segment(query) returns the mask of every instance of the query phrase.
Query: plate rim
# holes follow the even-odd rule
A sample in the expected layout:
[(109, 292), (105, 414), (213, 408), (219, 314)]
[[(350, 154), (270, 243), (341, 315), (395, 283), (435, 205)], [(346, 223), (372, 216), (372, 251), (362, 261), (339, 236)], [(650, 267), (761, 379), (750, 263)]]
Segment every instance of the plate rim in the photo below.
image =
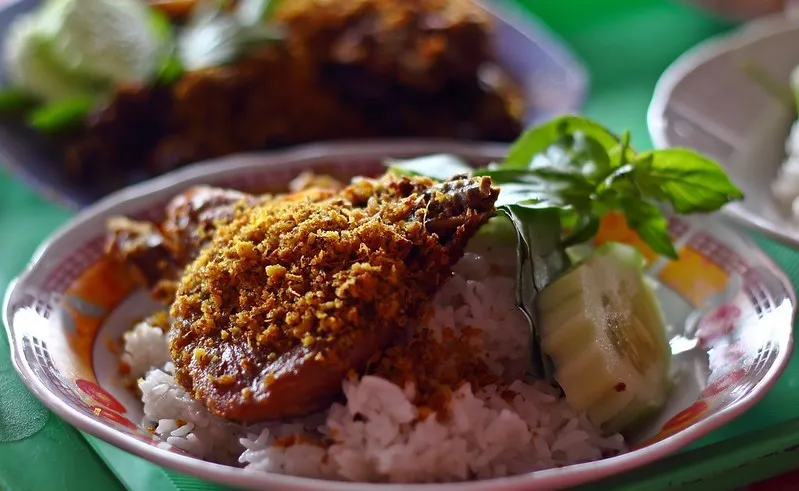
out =
[[(43, 241), (23, 271), (9, 283), (3, 303), (3, 321), (8, 335), (13, 365), (25, 385), (46, 406), (69, 424), (127, 452), (161, 466), (217, 483), (241, 486), (252, 489), (319, 490), (342, 491), (346, 490), (427, 491), (486, 491), (517, 491), (535, 484), (545, 489), (591, 482), (637, 468), (661, 459), (736, 418), (758, 402), (773, 386), (782, 374), (794, 350), (793, 334), (789, 331), (786, 343), (775, 359), (774, 366), (754, 388), (750, 395), (709, 416), (700, 423), (647, 447), (598, 461), (489, 480), (449, 483), (407, 484), (383, 484), (328, 481), (269, 473), (256, 473), (173, 453), (147, 444), (110, 427), (74, 409), (45, 387), (22, 357), (12, 321), (11, 302), (52, 249), (61, 242), (69, 231), (133, 200), (141, 200), (158, 193), (178, 188), (188, 180), (205, 177), (231, 175), (248, 168), (273, 165), (282, 162), (333, 156), (381, 156), (387, 153), (403, 151), (420, 154), (437, 145), (439, 150), (492, 158), (501, 154), (508, 146), (499, 144), (456, 143), (445, 141), (434, 143), (411, 140), (399, 144), (395, 141), (315, 144), (284, 151), (242, 154), (192, 165), (112, 193), (79, 213), (60, 227)], [(752, 249), (752, 254), (783, 285), (792, 304), (791, 321), (795, 320), (797, 313), (796, 296), (786, 273), (750, 239), (725, 223), (718, 224)]]
[[(646, 115), (647, 125), (654, 148), (668, 148), (672, 145), (667, 135), (664, 114), (670, 102), (671, 97), (678, 84), (689, 74), (699, 66), (720, 56), (734, 52), (752, 44), (776, 35), (792, 31), (799, 31), (799, 21), (784, 13), (767, 16), (743, 25), (735, 30), (714, 36), (696, 45), (681, 55), (665, 69), (657, 81)], [(748, 229), (756, 231), (783, 244), (799, 249), (799, 231), (788, 233), (786, 228), (771, 220), (766, 219), (748, 210), (738, 203), (732, 203), (721, 210), (721, 214), (730, 219), (735, 223)]]

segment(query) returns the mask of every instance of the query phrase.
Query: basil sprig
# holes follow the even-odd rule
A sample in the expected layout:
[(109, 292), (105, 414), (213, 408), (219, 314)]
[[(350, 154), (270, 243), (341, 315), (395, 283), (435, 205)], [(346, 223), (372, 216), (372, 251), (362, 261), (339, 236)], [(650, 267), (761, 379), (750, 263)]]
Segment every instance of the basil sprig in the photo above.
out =
[(743, 195), (717, 163), (691, 150), (677, 148), (648, 151), (638, 154), (629, 146), (629, 133), (618, 137), (597, 123), (579, 116), (564, 116), (528, 131), (513, 144), (504, 162), (475, 172), (479, 175), (489, 175), (499, 184), (513, 184), (513, 199), (561, 209), (563, 224), (572, 230), (572, 235), (566, 238), (567, 245), (585, 242), (595, 234), (601, 217), (611, 211), (622, 212), (629, 226), (657, 253), (670, 258), (677, 258), (676, 252), (667, 231), (667, 221), (662, 211), (663, 205), (670, 205), (678, 214), (685, 214), (716, 211), (731, 201), (742, 199)]
[(670, 207), (678, 214), (711, 212), (719, 209), (729, 202), (742, 199), (743, 195), (717, 163), (691, 150), (678, 148), (655, 150), (637, 153), (630, 147), (628, 132), (619, 137), (599, 124), (583, 117), (570, 115), (558, 118), (527, 131), (513, 144), (503, 162), (475, 170), (454, 156), (441, 155), (388, 164), (396, 171), (424, 175), (439, 179), (458, 173), (490, 176), (501, 190), (497, 208), (512, 204), (532, 208), (553, 208), (559, 210), (563, 227), (571, 232), (562, 240), (565, 247), (588, 241), (596, 234), (601, 218), (612, 210), (622, 213), (629, 226), (657, 253), (672, 259), (678, 257), (669, 235), (663, 209)]
[(241, 0), (231, 12), (226, 9), (224, 3), (217, 0), (200, 0), (192, 12), (190, 21), (179, 33), (177, 39), (177, 55), (184, 69), (190, 71), (198, 70), (228, 64), (236, 61), (242, 57), (252, 48), (283, 39), (283, 34), (277, 26), (267, 22), (267, 18), (272, 14), (277, 4), (277, 0)]
[(682, 149), (655, 150), (637, 154), (629, 144), (629, 133), (617, 136), (596, 122), (579, 116), (565, 116), (526, 131), (511, 147), (503, 162), (475, 170), (457, 156), (442, 154), (401, 161), (390, 161), (386, 164), (393, 172), (408, 175), (422, 175), (443, 181), (457, 174), (487, 175), (500, 189), (496, 217), (485, 228), (494, 231), (498, 238), (507, 236), (496, 221), (506, 217), (515, 231), (517, 248), (517, 279), (516, 302), (529, 321), (533, 356), (532, 375), (549, 380), (552, 372), (548, 358), (543, 356), (536, 327), (534, 302), (536, 295), (571, 265), (565, 248), (588, 242), (596, 235), (602, 217), (613, 210), (622, 213), (630, 227), (656, 252), (670, 258), (678, 256), (667, 230), (668, 222), (663, 210), (669, 206), (677, 213), (710, 212), (744, 196), (718, 164), (690, 150)]

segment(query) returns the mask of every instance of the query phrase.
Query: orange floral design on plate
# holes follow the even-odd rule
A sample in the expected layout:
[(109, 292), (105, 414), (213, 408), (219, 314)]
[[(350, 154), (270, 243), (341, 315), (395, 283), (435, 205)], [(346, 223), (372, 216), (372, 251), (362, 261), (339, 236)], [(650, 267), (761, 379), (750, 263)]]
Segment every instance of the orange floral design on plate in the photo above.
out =
[[(684, 247), (678, 250), (679, 258), (666, 263), (661, 270), (658, 277), (664, 284), (680, 294), (694, 306), (703, 306), (707, 298), (723, 291), (729, 283), (729, 276), (725, 270), (704, 256), (698, 251), (690, 247)], [(623, 216), (617, 213), (610, 213), (603, 218), (600, 228), (595, 238), (596, 246), (608, 242), (621, 242), (637, 247), (649, 265), (659, 257), (647, 244), (642, 241), (636, 232), (628, 227)]]
[(596, 245), (600, 245), (608, 242), (619, 242), (635, 246), (642, 254), (649, 264), (659, 256), (653, 251), (646, 243), (641, 240), (637, 233), (628, 227), (625, 219), (621, 214), (615, 213), (609, 213), (602, 219), (599, 230), (594, 240)]
[(747, 374), (746, 370), (742, 368), (739, 368), (718, 378), (717, 380), (707, 386), (700, 396), (708, 399), (719, 395), (728, 391), (732, 387), (737, 384), (745, 378)]
[(82, 379), (75, 380), (75, 382), (79, 389), (96, 403), (118, 413), (125, 413), (127, 410), (118, 400), (105, 390), (96, 384), (90, 381)]
[(679, 250), (679, 260), (671, 261), (663, 267), (658, 278), (667, 286), (679, 293), (694, 306), (700, 307), (704, 305), (707, 298), (713, 295), (723, 292), (729, 283), (729, 276), (726, 271), (691, 247), (685, 247)]
[(103, 258), (86, 270), (70, 287), (64, 294), (75, 296), (105, 310), (106, 315), (94, 317), (83, 314), (72, 308), (64, 306), (75, 327), (75, 331), (70, 337), (69, 341), (74, 351), (87, 366), (92, 366), (92, 351), (97, 332), (105, 320), (107, 314), (119, 305), (137, 286), (124, 266), (112, 260)]
[(116, 412), (104, 407), (96, 406), (91, 406), (90, 409), (94, 414), (109, 421), (123, 426), (131, 430), (140, 431), (139, 427), (123, 416)]
[(663, 440), (691, 426), (704, 418), (708, 411), (709, 407), (708, 403), (703, 400), (699, 400), (673, 417), (664, 425), (659, 433), (638, 446), (637, 448), (642, 448), (653, 444)]

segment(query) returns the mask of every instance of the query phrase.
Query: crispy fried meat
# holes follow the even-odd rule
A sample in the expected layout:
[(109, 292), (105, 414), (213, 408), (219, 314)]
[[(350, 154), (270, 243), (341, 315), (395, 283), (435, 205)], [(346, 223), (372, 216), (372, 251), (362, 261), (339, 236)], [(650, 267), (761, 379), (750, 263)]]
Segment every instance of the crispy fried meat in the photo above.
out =
[(172, 86), (120, 87), (108, 105), (90, 118), (84, 131), (68, 146), (67, 159), (71, 174), (77, 178), (104, 182), (162, 173), (188, 163), (229, 154), (325, 140), (386, 137), (431, 137), (510, 141), (520, 133), (524, 101), (507, 76), (492, 63), (489, 45), (489, 26), (481, 9), (468, 0), (295, 0), (280, 3), (276, 17), (286, 28), (286, 42), (265, 46), (232, 64), (186, 73)]
[[(134, 278), (143, 286), (151, 289), (153, 297), (165, 303), (172, 302), (179, 277), (185, 267), (199, 255), (200, 250), (209, 243), (216, 228), (232, 220), (238, 210), (263, 202), (270, 197), (249, 194), (234, 190), (202, 186), (195, 186), (178, 195), (167, 204), (165, 220), (159, 224), (122, 217), (114, 217), (109, 220), (106, 250), (108, 256), (126, 265)], [(329, 198), (340, 189), (340, 183), (326, 176), (318, 176), (310, 173), (299, 176), (292, 184), (292, 194), (281, 196), (281, 200), (319, 200)]]
[(363, 179), (327, 199), (274, 199), (241, 210), (232, 221), (219, 227), (210, 243), (184, 273), (171, 312), (170, 348), (178, 381), (217, 415), (244, 422), (299, 416), (325, 407), (339, 394), (342, 381), (350, 370), (363, 371), (368, 361), (404, 332), (407, 325), (419, 318), (425, 304), (447, 277), (471, 236), (493, 212), (498, 192), (488, 178), (459, 177), (440, 185), (423, 178), (398, 178), (390, 175), (378, 180)]

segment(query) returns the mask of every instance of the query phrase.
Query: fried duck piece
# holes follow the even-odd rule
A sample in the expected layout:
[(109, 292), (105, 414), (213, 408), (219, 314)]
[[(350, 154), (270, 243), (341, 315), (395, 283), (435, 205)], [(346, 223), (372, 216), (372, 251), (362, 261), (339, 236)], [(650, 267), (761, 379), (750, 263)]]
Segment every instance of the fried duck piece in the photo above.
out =
[[(172, 85), (128, 86), (118, 87), (108, 103), (87, 118), (86, 126), (65, 141), (69, 175), (81, 183), (90, 182), (104, 189), (204, 159), (241, 152), (278, 148), (302, 143), (344, 139), (415, 137), (513, 141), (521, 130), (527, 103), (510, 75), (496, 65), (491, 47), (491, 26), (483, 9), (470, 0), (293, 0), (278, 3), (273, 20), (282, 25), (286, 40), (247, 51), (247, 55), (234, 63), (188, 72)], [(184, 11), (186, 1), (156, 1), (164, 9)]]
[(446, 279), (473, 233), (492, 215), (498, 191), (487, 177), (476, 178), (458, 177), (437, 186), (430, 179), (387, 176), (379, 180), (359, 180), (333, 197), (319, 201), (274, 199), (243, 211), (230, 223), (218, 229), (212, 242), (186, 270), (171, 308), (170, 353), (175, 364), (177, 381), (215, 414), (235, 421), (252, 422), (303, 415), (326, 407), (340, 393), (342, 381), (352, 369), (358, 371), (420, 316), (426, 302)]
[(263, 200), (262, 197), (251, 195), (234, 190), (216, 188), (204, 186), (199, 186), (190, 189), (174, 198), (167, 207), (165, 220), (161, 227), (164, 234), (173, 246), (173, 255), (176, 263), (180, 268), (196, 258), (200, 251), (210, 240), (214, 231), (219, 224), (230, 222), (241, 207), (252, 206)]
[[(106, 254), (127, 265), (131, 274), (141, 285), (151, 289), (154, 298), (169, 304), (173, 299), (176, 282), (186, 265), (195, 259), (203, 247), (208, 244), (216, 227), (230, 221), (241, 207), (253, 206), (269, 197), (249, 194), (234, 190), (202, 186), (195, 186), (173, 198), (166, 208), (166, 218), (160, 225), (149, 222), (132, 220), (125, 217), (114, 217), (109, 220)], [(339, 183), (331, 178), (308, 173), (302, 175), (292, 183), (292, 194), (282, 198), (287, 200), (310, 199), (317, 200), (331, 197), (340, 187)]]
[(137, 221), (124, 217), (114, 217), (109, 220), (106, 253), (111, 257), (126, 264), (133, 277), (141, 284), (151, 289), (154, 297), (167, 303), (172, 300), (177, 279), (186, 265), (198, 255), (200, 250), (209, 241), (214, 230), (219, 224), (230, 221), (239, 207), (255, 205), (264, 198), (233, 190), (214, 188), (206, 186), (198, 186), (189, 189), (172, 200), (167, 207), (165, 221), (160, 225), (144, 221)]
[(449, 84), (474, 76), (481, 64), (490, 59), (489, 17), (483, 9), (469, 0), (407, 0), (400, 2), (393, 0), (351, 0), (344, 2), (325, 0), (296, 0), (279, 4), (275, 18), (290, 27), (292, 35), (288, 41), (296, 52), (306, 53), (321, 69), (348, 75), (351, 82), (356, 82), (356, 91), (384, 86), (390, 81), (391, 85), (408, 87), (426, 93), (437, 93)]
[(505, 71), (497, 66), (492, 55), (490, 17), (484, 9), (470, 0), (349, 0), (344, 2), (329, 0), (294, 0), (279, 3), (275, 13), (275, 20), (284, 24), (290, 33), (287, 40), (288, 49), (296, 59), (309, 60), (321, 85), (333, 89), (338, 99), (347, 105), (347, 113), (362, 114), (370, 129), (382, 136), (415, 136), (496, 140), (513, 140), (520, 130), (519, 125), (526, 107), (521, 94)]

